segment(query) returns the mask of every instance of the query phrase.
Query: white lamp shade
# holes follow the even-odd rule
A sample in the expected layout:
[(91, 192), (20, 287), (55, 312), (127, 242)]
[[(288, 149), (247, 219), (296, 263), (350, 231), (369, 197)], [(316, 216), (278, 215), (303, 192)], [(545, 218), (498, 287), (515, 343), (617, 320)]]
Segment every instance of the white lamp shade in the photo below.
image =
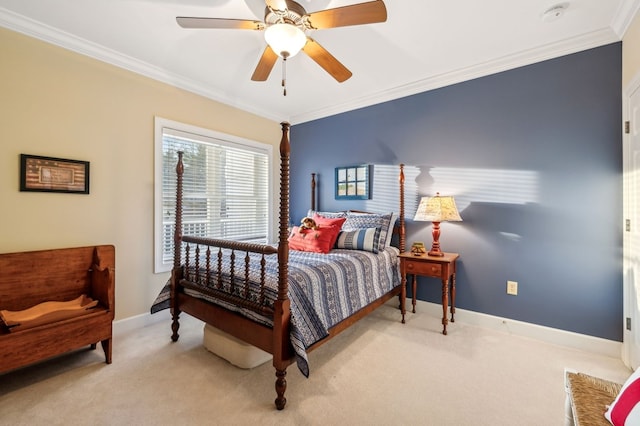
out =
[(414, 219), (416, 221), (429, 221), (434, 222), (457, 221), (462, 221), (456, 206), (454, 198), (450, 196), (441, 196), (438, 194), (433, 197), (423, 197), (421, 200)]
[(279, 56), (285, 58), (289, 58), (295, 56), (304, 46), (307, 40), (306, 36), (301, 29), (294, 25), (286, 23), (279, 23), (269, 26), (265, 31), (265, 40), (274, 52)]

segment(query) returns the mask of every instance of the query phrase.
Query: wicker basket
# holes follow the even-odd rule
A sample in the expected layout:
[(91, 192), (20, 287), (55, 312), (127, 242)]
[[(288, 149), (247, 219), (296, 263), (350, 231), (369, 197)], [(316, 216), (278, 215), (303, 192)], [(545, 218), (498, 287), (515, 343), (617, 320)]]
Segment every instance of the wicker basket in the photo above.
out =
[(570, 414), (574, 425), (579, 426), (610, 426), (610, 424), (604, 416), (607, 406), (613, 402), (620, 391), (622, 384), (620, 384), (581, 373), (567, 371), (565, 374), (565, 380), (568, 402), (570, 405), (571, 413), (567, 413), (567, 425), (573, 424), (569, 416)]

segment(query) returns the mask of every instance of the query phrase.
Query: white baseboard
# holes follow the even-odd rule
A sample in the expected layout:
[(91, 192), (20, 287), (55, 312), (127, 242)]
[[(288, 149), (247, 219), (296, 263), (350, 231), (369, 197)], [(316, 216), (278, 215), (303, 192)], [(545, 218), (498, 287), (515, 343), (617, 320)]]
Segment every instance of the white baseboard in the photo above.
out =
[[(614, 341), (582, 334), (529, 323), (456, 308), (455, 316), (456, 322), (462, 322), (467, 324), (504, 332), (515, 335), (534, 339), (552, 344), (573, 348), (616, 358), (622, 358), (622, 342)], [(442, 317), (442, 304), (417, 300), (418, 309), (438, 317)]]
[[(543, 341), (552, 344), (573, 348), (616, 358), (622, 358), (622, 343), (605, 339), (582, 334), (490, 315), (462, 309), (456, 308), (456, 322), (462, 322), (467, 324)], [(170, 328), (170, 311), (167, 309), (153, 314), (147, 313), (115, 321), (114, 326), (114, 335), (126, 333), (164, 320)], [(417, 300), (417, 308), (421, 312), (426, 312), (437, 317), (442, 317), (442, 305), (434, 303)]]
[(123, 334), (163, 321), (167, 323), (168, 330), (170, 330), (170, 325), (171, 317), (169, 309), (165, 309), (154, 314), (146, 313), (114, 321), (113, 326), (113, 334), (117, 336)]

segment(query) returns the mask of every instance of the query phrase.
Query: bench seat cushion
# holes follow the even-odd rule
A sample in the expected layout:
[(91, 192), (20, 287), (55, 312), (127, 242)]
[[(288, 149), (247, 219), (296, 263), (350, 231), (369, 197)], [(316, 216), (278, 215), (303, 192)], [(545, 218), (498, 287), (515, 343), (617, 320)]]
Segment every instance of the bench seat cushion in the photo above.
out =
[(67, 301), (47, 301), (26, 309), (18, 311), (0, 310), (0, 320), (9, 332), (15, 332), (45, 324), (56, 322), (90, 313), (97, 305), (99, 302), (86, 295), (82, 295), (75, 299)]

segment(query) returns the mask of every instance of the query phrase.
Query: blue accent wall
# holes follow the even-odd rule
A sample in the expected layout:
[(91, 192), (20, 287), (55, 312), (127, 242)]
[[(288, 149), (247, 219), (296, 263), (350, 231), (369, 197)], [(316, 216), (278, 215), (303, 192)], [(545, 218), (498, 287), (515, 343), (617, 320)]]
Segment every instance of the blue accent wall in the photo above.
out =
[[(390, 165), (407, 164), (407, 241), (431, 242), (431, 223), (412, 221), (420, 195), (454, 195), (464, 222), (442, 223), (440, 240), (443, 251), (460, 253), (457, 278), (457, 307), (469, 310), (622, 342), (622, 247), (623, 225), (622, 196), (622, 103), (621, 92), (622, 59), (621, 42), (600, 47), (337, 115), (293, 126), (291, 132), (291, 218), (294, 223), (306, 214), (310, 201), (309, 173), (318, 173), (319, 210), (367, 209), (371, 202), (334, 199), (334, 167), (372, 163), (375, 174)], [(437, 279), (419, 278), (418, 299), (439, 303), (441, 294)], [(506, 280), (518, 281), (518, 296), (506, 295)], [(372, 202), (387, 191), (374, 180)]]

